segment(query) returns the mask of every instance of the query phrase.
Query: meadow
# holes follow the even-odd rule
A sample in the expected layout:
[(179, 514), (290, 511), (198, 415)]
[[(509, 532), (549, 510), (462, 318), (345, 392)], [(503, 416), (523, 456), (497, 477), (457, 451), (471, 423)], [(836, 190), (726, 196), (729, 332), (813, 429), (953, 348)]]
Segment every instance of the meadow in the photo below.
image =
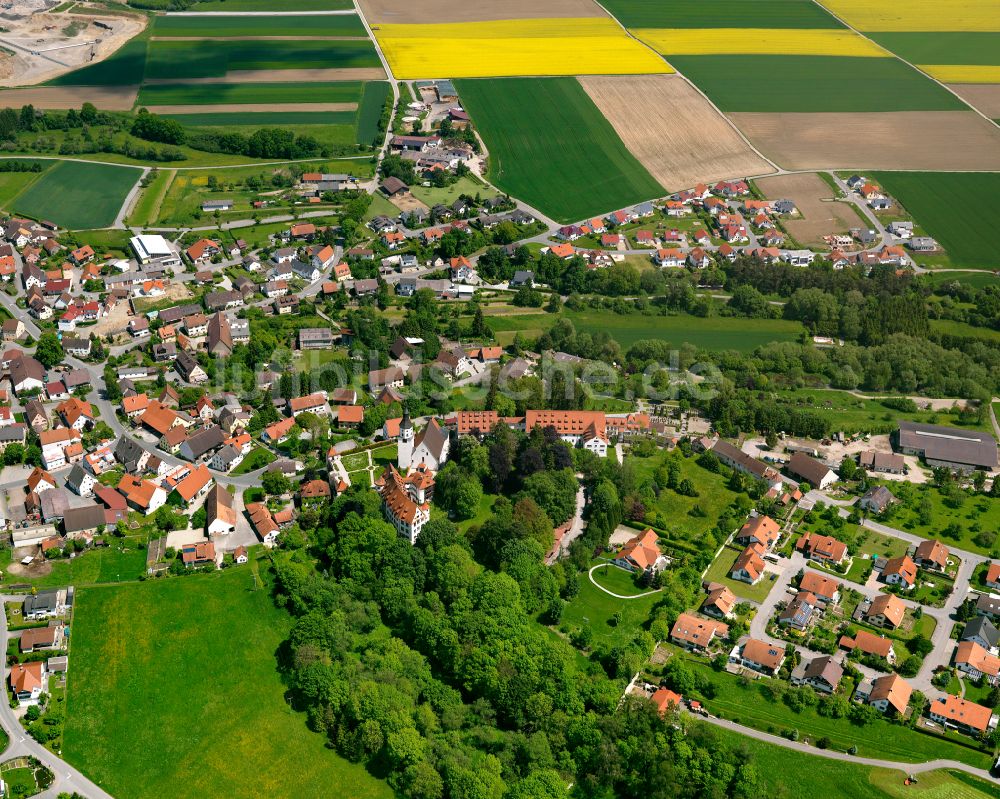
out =
[(137, 169), (73, 161), (62, 161), (49, 169), (16, 198), (13, 205), (16, 211), (38, 219), (50, 220), (63, 227), (74, 229), (100, 228), (112, 225), (126, 197), (139, 178), (141, 173)]
[(490, 182), (559, 221), (567, 222), (598, 214), (662, 195), (664, 191), (627, 149), (577, 81), (571, 78), (459, 81), (458, 90), (490, 152)]
[(775, 341), (795, 341), (803, 329), (798, 323), (785, 320), (755, 320), (730, 317), (712, 317), (704, 318), (681, 314), (673, 316), (620, 315), (594, 311), (564, 311), (565, 317), (572, 321), (577, 331), (591, 333), (606, 332), (626, 349), (638, 341), (651, 339), (668, 341), (675, 346), (687, 343), (708, 351), (736, 350), (748, 352), (759, 346)]
[(392, 797), (391, 790), (359, 767), (329, 751), (322, 736), (308, 730), (304, 714), (295, 713), (287, 704), (276, 657), (292, 622), (288, 615), (274, 606), (267, 586), (254, 579), (256, 563), (208, 575), (78, 591), (74, 615), (73, 668), (69, 676), (63, 756), (114, 795), (134, 797), (256, 796), (295, 797), (314, 795), (318, 785), (335, 786), (341, 794), (362, 799)]
[[(724, 112), (865, 112), (951, 110), (966, 110), (966, 106), (952, 94), (898, 59), (837, 56), (751, 55), (681, 55), (671, 57), (671, 63), (709, 96)], [(754, 76), (748, 80), (734, 80), (737, 75)]]
[(172, 37), (201, 38), (279, 36), (311, 38), (322, 37), (354, 37), (367, 38), (366, 29), (357, 15), (283, 15), (218, 17), (178, 16), (156, 16), (152, 26), (152, 37)]
[(350, 111), (328, 112), (237, 112), (168, 114), (161, 115), (176, 120), (186, 127), (244, 127), (254, 129), (265, 127), (276, 127), (297, 129), (301, 126), (349, 126), (353, 132), (356, 113)]
[(129, 218), (132, 223), (138, 225), (150, 225), (155, 223), (158, 215), (160, 206), (173, 179), (176, 175), (176, 171), (166, 170), (159, 170), (156, 176), (143, 191), (130, 213)]
[[(8, 583), (29, 583), (38, 589), (67, 585), (84, 586), (138, 580), (146, 571), (146, 549), (119, 550), (115, 546), (105, 548), (94, 548), (78, 555), (72, 559), (57, 559), (50, 561), (51, 569), (48, 574), (36, 578), (8, 575)], [(10, 559), (9, 550), (1, 562), (5, 571)]]
[(380, 24), (374, 32), (395, 76), (402, 79), (444, 77), (460, 78), (541, 75), (636, 74), (672, 72), (665, 62), (626, 34), (613, 19), (597, 18), (532, 19), (436, 24)]
[(379, 125), (386, 102), (391, 93), (390, 83), (383, 81), (370, 81), (365, 83), (361, 100), (358, 106), (357, 115), (357, 143), (365, 145), (373, 144), (379, 132)]
[[(625, 600), (614, 597), (594, 585), (586, 575), (581, 575), (579, 581), (579, 593), (566, 605), (562, 618), (562, 623), (572, 628), (589, 626), (593, 632), (594, 646), (606, 645), (611, 646), (628, 643), (646, 622), (654, 606), (663, 598), (659, 593), (639, 598)], [(621, 613), (621, 621), (616, 625), (612, 623), (615, 613)], [(614, 591), (623, 595), (635, 594), (635, 589), (631, 588), (627, 591)], [(594, 564), (607, 562), (598, 559)], [(618, 567), (603, 567), (603, 570)]]
[(363, 85), (359, 80), (338, 82), (315, 82), (216, 84), (158, 84), (142, 86), (137, 99), (138, 106), (181, 105), (207, 105), (323, 103), (358, 102), (362, 97)]
[(260, 42), (241, 40), (207, 41), (203, 40), (151, 41), (147, 53), (145, 79), (172, 79), (221, 77), (232, 71), (247, 70), (330, 69), (378, 67), (382, 64), (369, 40), (341, 40), (337, 41), (307, 40), (282, 41), (280, 47), (262, 47)]
[[(983, 224), (983, 220), (1000, 217), (1000, 174), (989, 173), (878, 172), (872, 178), (879, 182), (947, 252), (955, 266), (995, 268), (997, 261), (995, 253), (1000, 249), (1000, 229), (991, 224)], [(962, 198), (959, 203), (953, 198)]]
[(628, 28), (705, 28), (719, 25), (721, 20), (727, 27), (742, 28), (790, 28), (811, 29), (843, 27), (834, 17), (810, 0), (755, 0), (751, 3), (741, 0), (714, 0), (710, 4), (700, 0), (672, 0), (668, 2), (651, 2), (647, 0), (605, 0), (604, 7)]

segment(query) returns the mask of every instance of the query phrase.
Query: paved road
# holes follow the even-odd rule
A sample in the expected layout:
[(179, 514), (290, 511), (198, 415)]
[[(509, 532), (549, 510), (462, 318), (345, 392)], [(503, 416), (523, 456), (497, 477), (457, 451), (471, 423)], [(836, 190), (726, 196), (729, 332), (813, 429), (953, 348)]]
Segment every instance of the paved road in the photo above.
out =
[[(55, 776), (52, 786), (39, 796), (48, 799), (64, 792), (69, 793), (76, 792), (91, 799), (112, 799), (111, 795), (90, 780), (77, 770), (38, 743), (25, 732), (13, 710), (5, 700), (0, 705), (0, 723), (10, 739), (10, 744), (2, 756), (4, 760), (20, 756), (33, 756), (52, 771)], [(0, 612), (0, 645), (5, 653), (10, 636), (5, 612)], [(21, 601), (24, 597), (14, 596), (3, 596), (3, 601)], [(4, 667), (2, 673), (6, 682), (10, 670)]]
[(935, 760), (922, 763), (908, 763), (861, 757), (827, 749), (822, 749), (800, 742), (794, 742), (781, 737), (740, 725), (730, 721), (711, 717), (697, 717), (702, 721), (767, 743), (798, 752), (832, 760), (879, 768), (896, 769), (908, 774), (917, 774), (940, 769), (958, 770), (990, 782), (998, 782), (989, 772), (957, 761), (947, 760)]

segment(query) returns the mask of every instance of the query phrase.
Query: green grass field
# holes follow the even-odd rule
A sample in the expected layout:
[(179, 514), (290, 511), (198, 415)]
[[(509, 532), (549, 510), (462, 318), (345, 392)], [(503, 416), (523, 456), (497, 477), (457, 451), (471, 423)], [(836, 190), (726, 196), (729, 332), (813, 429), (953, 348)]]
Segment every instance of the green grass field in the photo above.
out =
[(169, 170), (160, 170), (157, 175), (141, 193), (130, 214), (130, 219), (134, 224), (143, 225), (154, 224), (159, 208), (173, 178), (175, 173)]
[(413, 196), (430, 206), (437, 204), (451, 204), (463, 194), (474, 196), (478, 194), (484, 199), (496, 196), (498, 193), (493, 189), (483, 184), (476, 178), (470, 175), (459, 178), (456, 182), (444, 188), (415, 186), (411, 189)]
[(924, 273), (919, 277), (933, 286), (937, 286), (946, 283), (959, 282), (978, 288), (1000, 284), (1000, 275), (988, 271), (972, 272), (957, 272), (946, 270), (939, 270)]
[(212, 16), (156, 16), (152, 28), (152, 36), (157, 37), (217, 38), (222, 37), (279, 36), (304, 37), (354, 37), (367, 38), (366, 30), (357, 15), (282, 15), (254, 16), (238, 15), (222, 17)]
[[(1000, 541), (995, 534), (1000, 528), (1000, 499), (980, 495), (974, 496), (962, 495), (962, 503), (957, 508), (947, 504), (944, 497), (936, 487), (928, 485), (903, 487), (889, 481), (886, 486), (905, 502), (895, 506), (887, 525), (919, 535), (939, 538), (945, 545), (994, 556), (1000, 556)], [(991, 542), (987, 547), (975, 542), (980, 532), (992, 536)], [(926, 499), (928, 514), (925, 521), (921, 519), (920, 505)], [(957, 530), (953, 530), (952, 525), (957, 525)]]
[[(1000, 213), (1000, 173), (876, 172), (871, 177), (880, 183), (948, 253), (953, 263), (958, 266), (997, 268), (997, 260), (995, 254), (1000, 245), (1000, 229), (993, 225), (981, 224), (983, 218), (996, 218)], [(953, 202), (954, 197), (961, 197), (963, 202)]]
[(178, 105), (199, 105), (285, 103), (340, 103), (359, 102), (362, 96), (362, 83), (358, 81), (308, 83), (304, 82), (274, 83), (210, 84), (159, 84), (142, 86), (137, 101), (139, 106)]
[(754, 585), (728, 577), (730, 572), (736, 560), (743, 550), (739, 547), (731, 546), (725, 546), (704, 575), (704, 581), (720, 583), (726, 585), (739, 597), (759, 603), (765, 599), (774, 585), (775, 574), (766, 572)]
[[(753, 681), (744, 687), (734, 675), (715, 672), (704, 659), (684, 656), (689, 666), (713, 682), (718, 692), (713, 699), (703, 698), (705, 706), (713, 713), (748, 726), (777, 734), (786, 729), (798, 729), (802, 738), (829, 737), (832, 748), (845, 751), (853, 745), (857, 745), (859, 756), (880, 758), (900, 762), (924, 762), (940, 758), (953, 760), (988, 769), (992, 762), (989, 755), (936, 736), (932, 736), (880, 719), (864, 726), (857, 726), (845, 718), (835, 719), (822, 716), (812, 707), (796, 713), (784, 703), (768, 701), (761, 694), (761, 684)], [(970, 741), (953, 732), (949, 737), (962, 741)]]
[(287, 12), (337, 10), (349, 9), (353, 7), (349, 0), (201, 0), (191, 7), (190, 11), (228, 11), (232, 12), (243, 11), (277, 11)]
[(361, 101), (357, 111), (357, 143), (365, 145), (374, 144), (379, 132), (379, 123), (388, 98), (391, 92), (390, 83), (383, 81), (370, 81), (365, 83)]
[(112, 55), (105, 60), (68, 73), (49, 81), (47, 85), (74, 86), (133, 86), (141, 83), (145, 72), (148, 33), (144, 32), (137, 37), (130, 40)]
[(911, 63), (925, 65), (957, 64), (980, 65), (1000, 65), (1000, 32), (950, 32), (942, 30), (931, 32), (878, 32), (865, 34), (888, 50), (897, 54)]
[(983, 339), (989, 341), (1000, 342), (1000, 331), (989, 328), (979, 327), (952, 320), (931, 320), (930, 325), (933, 332), (949, 335)]
[[(9, 209), (17, 196), (40, 178), (44, 172), (5, 172), (0, 174), (0, 208)], [(47, 168), (52, 162), (43, 162), (42, 167)]]
[(172, 79), (221, 77), (232, 71), (246, 70), (321, 69), (376, 67), (382, 65), (370, 40), (322, 41), (282, 41), (280, 47), (262, 47), (260, 42), (236, 40), (216, 41), (186, 40), (182, 41), (151, 41), (148, 49), (145, 74), (146, 79)]
[(715, 27), (758, 28), (801, 28), (806, 29), (842, 27), (836, 19), (818, 5), (808, 0), (714, 0), (710, 4), (700, 0), (673, 0), (657, 2), (650, 0), (608, 0), (603, 6), (628, 28), (711, 28)]
[(99, 228), (112, 225), (126, 197), (139, 178), (141, 173), (137, 169), (63, 160), (49, 169), (16, 198), (13, 210), (40, 219), (50, 220), (63, 227), (74, 229)]
[(352, 131), (356, 113), (350, 111), (336, 112), (310, 112), (305, 111), (288, 113), (248, 112), (177, 114), (163, 115), (176, 120), (186, 127), (218, 127), (222, 128), (241, 127), (255, 129), (267, 127), (296, 128), (300, 126), (335, 126), (350, 127)]
[(567, 312), (563, 314), (571, 321), (579, 332), (596, 333), (602, 331), (607, 332), (626, 349), (639, 340), (655, 339), (667, 341), (675, 345), (689, 343), (703, 349), (715, 351), (732, 349), (746, 352), (772, 341), (795, 341), (802, 329), (798, 323), (784, 320), (753, 320), (730, 317), (712, 317), (704, 318), (685, 315), (670, 316), (618, 315), (594, 311)]
[[(113, 546), (106, 548), (95, 548), (87, 551), (72, 559), (58, 559), (50, 561), (52, 569), (47, 575), (35, 578), (27, 578), (22, 576), (6, 575), (8, 583), (30, 583), (38, 588), (72, 585), (81, 586), (137, 580), (145, 571), (146, 561), (146, 551), (142, 549), (130, 549), (122, 551)], [(5, 570), (10, 558), (9, 551), (3, 564)]]
[[(579, 582), (580, 591), (567, 605), (561, 621), (571, 628), (588, 626), (592, 629), (594, 646), (605, 644), (610, 646), (627, 643), (646, 622), (652, 609), (662, 598), (659, 593), (644, 597), (626, 600), (615, 598), (594, 585), (585, 574), (581, 574)], [(618, 611), (623, 615), (620, 624), (614, 626), (612, 618)], [(617, 567), (603, 567), (601, 571)]]
[(253, 564), (215, 574), (78, 591), (74, 615), (73, 668), (70, 672), (63, 756), (116, 797), (211, 797), (236, 796), (303, 797), (335, 789), (346, 797), (390, 799), (392, 791), (361, 768), (337, 756), (325, 746), (324, 737), (308, 730), (304, 714), (294, 712), (284, 700), (284, 686), (277, 670), (276, 655), (292, 620), (274, 606), (266, 586), (254, 591)]
[[(725, 112), (859, 112), (939, 110), (966, 110), (966, 106), (953, 95), (917, 71), (897, 59), (830, 56), (757, 55), (717, 55), (673, 56), (667, 55), (669, 62), (694, 82)], [(735, 80), (733, 76), (754, 76), (751, 80)]]
[(521, 199), (559, 221), (572, 221), (596, 215), (665, 194), (663, 189), (629, 151), (574, 78), (543, 78), (533, 79), (465, 80), (458, 82), (458, 90), (490, 152), (490, 179), (499, 188)]

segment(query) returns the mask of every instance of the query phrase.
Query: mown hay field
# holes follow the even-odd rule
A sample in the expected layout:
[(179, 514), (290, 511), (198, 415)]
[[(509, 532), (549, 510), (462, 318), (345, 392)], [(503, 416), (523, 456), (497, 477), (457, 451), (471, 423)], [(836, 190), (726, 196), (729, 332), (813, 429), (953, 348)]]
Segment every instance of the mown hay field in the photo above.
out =
[(388, 24), (376, 26), (374, 33), (396, 77), (400, 79), (523, 76), (530, 75), (549, 76), (603, 74), (638, 74), (671, 72), (669, 65), (644, 46), (627, 35), (615, 21), (607, 18), (533, 19), (441, 24)]
[(107, 227), (112, 225), (127, 195), (139, 180), (141, 172), (136, 168), (71, 161), (62, 161), (46, 171), (39, 180), (35, 181), (13, 201), (14, 210), (32, 217), (52, 221), (62, 227), (76, 230)]
[(603, 5), (628, 28), (706, 28), (721, 25), (738, 28), (841, 28), (841, 23), (811, 0), (711, 0), (672, 0), (668, 2), (652, 2), (648, 0), (605, 0)]
[(227, 37), (292, 36), (307, 38), (318, 37), (353, 37), (368, 38), (363, 24), (357, 15), (277, 15), (255, 16), (240, 15), (226, 16), (183, 16), (167, 15), (154, 17), (151, 35), (157, 37), (216, 38)]
[(993, 0), (906, 0), (902, 2), (883, 0), (820, 0), (825, 7), (853, 27), (865, 31), (1000, 31), (1000, 4)]
[(738, 28), (727, 27), (723, 28), (674, 28), (636, 29), (631, 32), (662, 55), (758, 54), (873, 57), (889, 57), (889, 53), (865, 38), (849, 30), (823, 29), (788, 29)]
[(577, 81), (572, 78), (547, 78), (541, 79), (461, 80), (457, 89), (489, 151), (489, 178), (493, 184), (557, 220), (567, 222), (593, 216), (665, 194), (664, 190), (631, 153)]
[(671, 63), (699, 87), (724, 111), (771, 112), (873, 112), (966, 109), (965, 105), (952, 94), (916, 70), (895, 58), (864, 58), (839, 56), (745, 55), (671, 56)]
[[(996, 267), (996, 253), (1000, 248), (1000, 227), (981, 221), (1000, 218), (1000, 173), (877, 172), (872, 176), (913, 216), (917, 223), (942, 245), (955, 265), (974, 267)], [(957, 204), (953, 198), (963, 198)]]
[(139, 91), (138, 102), (140, 106), (174, 105), (203, 105), (207, 106), (269, 103), (273, 104), (308, 103), (359, 103), (362, 97), (363, 83), (356, 81), (314, 83), (222, 84), (164, 84), (146, 85)]
[(771, 166), (752, 149), (733, 127), (689, 82), (679, 75), (653, 75), (649, 76), (599, 76), (581, 77), (580, 82), (591, 99), (609, 121), (630, 151), (660, 184), (670, 191), (680, 189), (700, 182), (762, 174), (772, 171)]

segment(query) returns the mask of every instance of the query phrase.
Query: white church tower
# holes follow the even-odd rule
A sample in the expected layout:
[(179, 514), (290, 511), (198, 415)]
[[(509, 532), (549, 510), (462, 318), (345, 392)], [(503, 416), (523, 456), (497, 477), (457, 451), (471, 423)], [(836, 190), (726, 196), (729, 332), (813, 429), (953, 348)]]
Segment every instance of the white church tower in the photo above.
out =
[(409, 416), (408, 409), (404, 407), (403, 416), (401, 421), (398, 448), (397, 466), (400, 473), (405, 475), (409, 470), (411, 463), (414, 445), (414, 430)]

